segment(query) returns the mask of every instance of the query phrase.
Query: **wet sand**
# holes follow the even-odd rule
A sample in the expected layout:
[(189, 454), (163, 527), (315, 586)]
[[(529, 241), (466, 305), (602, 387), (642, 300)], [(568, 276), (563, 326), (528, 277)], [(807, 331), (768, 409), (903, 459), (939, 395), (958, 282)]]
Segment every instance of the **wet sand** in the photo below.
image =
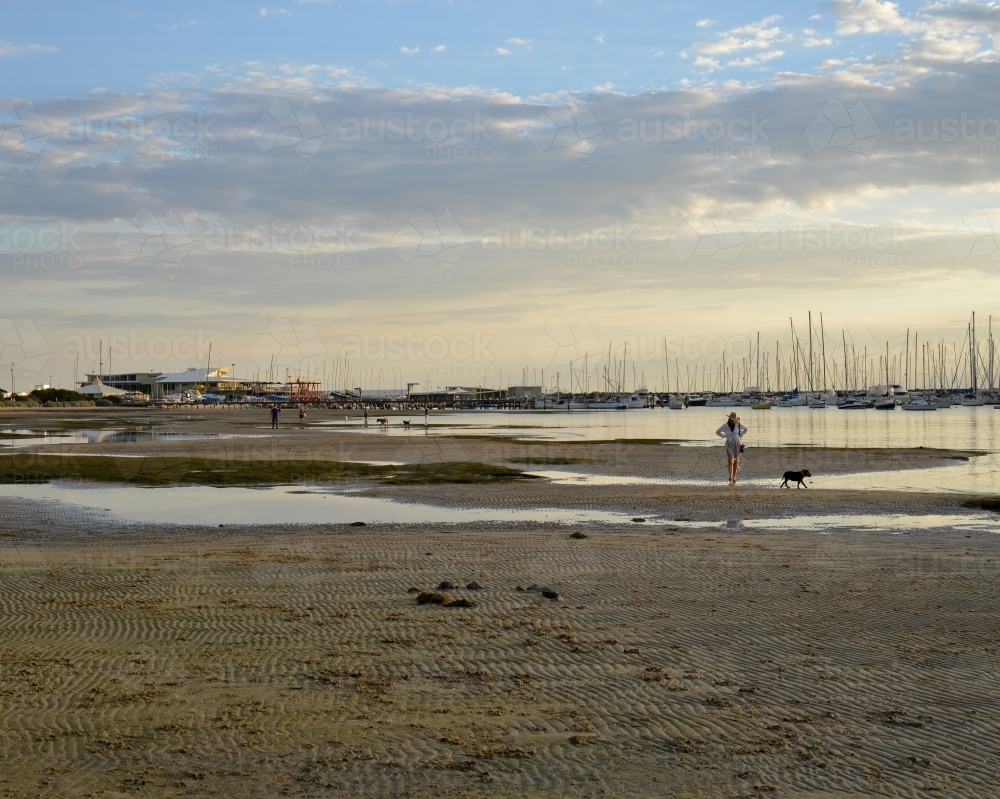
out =
[[(996, 745), (1000, 715), (997, 576), (1000, 548), (992, 536), (781, 533), (680, 532), (666, 528), (581, 528), (587, 539), (570, 538), (571, 529), (532, 526), (214, 529), (115, 526), (99, 532), (84, 520), (30, 503), (5, 502), (0, 510), (7, 522), (0, 544), (0, 792), (7, 796), (388, 796), (915, 796), (990, 796), (1000, 792)], [(451, 591), (476, 602), (472, 609), (418, 604), (407, 588), (434, 589), (441, 580), (482, 583), (481, 591)], [(517, 590), (534, 582), (556, 589), (561, 602)]]
[[(946, 529), (903, 533), (678, 529), (676, 525), (572, 526), (491, 523), (490, 508), (597, 508), (705, 522), (828, 514), (973, 514), (959, 494), (668, 486), (583, 486), (534, 481), (499, 485), (353, 486), (362, 493), (403, 501), (483, 509), (483, 522), (464, 525), (187, 527), (123, 523), (67, 506), (0, 498), (0, 796), (678, 796), (992, 796), (1000, 794), (996, 743), (1000, 718), (998, 573), (1000, 538)], [(656, 476), (717, 470), (718, 451), (653, 442), (543, 444), (446, 437), (392, 438), (304, 428), (266, 439), (47, 446), (38, 450), (162, 457), (297, 458), (423, 462), (461, 460)], [(762, 473), (820, 463), (830, 474), (931, 466), (973, 454), (937, 451), (772, 450), (751, 452)], [(476, 607), (419, 606), (409, 588), (432, 591), (444, 579)], [(206, 431), (239, 428), (240, 418), (208, 412), (215, 422), (191, 422)], [(517, 589), (535, 583), (561, 593), (560, 601)]]
[[(67, 427), (133, 426), (140, 431), (149, 425), (178, 434), (238, 436), (205, 440), (145, 440), (83, 444), (55, 443), (18, 449), (14, 456), (30, 475), (32, 452), (71, 455), (107, 455), (150, 458), (205, 457), (229, 461), (270, 462), (300, 460), (422, 464), (472, 462), (506, 466), (531, 471), (563, 470), (576, 473), (680, 482), (717, 479), (726, 472), (722, 446), (687, 446), (657, 439), (598, 442), (560, 442), (516, 439), (511, 437), (426, 434), (417, 423), (406, 435), (386, 435), (372, 422), (368, 430), (346, 430), (320, 423), (344, 419), (345, 412), (312, 411), (304, 424), (295, 419), (273, 432), (258, 410), (219, 410), (187, 411), (128, 411), (109, 414), (25, 412), (0, 416), (0, 422), (16, 427), (46, 427), (56, 432)], [(962, 450), (910, 448), (881, 448), (761, 447), (749, 445), (741, 463), (741, 480), (772, 480), (776, 488), (784, 471), (808, 469), (813, 473), (812, 486), (822, 487), (822, 476), (919, 469), (958, 464), (979, 454)], [(865, 480), (858, 480), (857, 489), (866, 489)], [(448, 428), (434, 428), (437, 434)]]

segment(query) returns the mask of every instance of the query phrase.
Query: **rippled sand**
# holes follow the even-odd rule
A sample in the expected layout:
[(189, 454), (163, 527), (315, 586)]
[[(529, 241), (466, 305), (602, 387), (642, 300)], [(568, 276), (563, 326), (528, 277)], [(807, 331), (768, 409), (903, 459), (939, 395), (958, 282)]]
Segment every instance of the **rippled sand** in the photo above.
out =
[[(680, 532), (665, 528), (585, 529), (586, 539), (569, 538), (571, 529), (486, 525), (456, 528), (96, 529), (95, 520), (28, 503), (1, 502), (0, 560), (0, 794), (8, 796), (706, 796), (994, 796), (1000, 794), (996, 744), (1000, 723), (996, 586), (1000, 548), (991, 536), (941, 532), (918, 535)], [(478, 603), (468, 610), (418, 604), (407, 590), (475, 579), (484, 590), (451, 592)], [(515, 587), (549, 585), (565, 596), (558, 603)]]

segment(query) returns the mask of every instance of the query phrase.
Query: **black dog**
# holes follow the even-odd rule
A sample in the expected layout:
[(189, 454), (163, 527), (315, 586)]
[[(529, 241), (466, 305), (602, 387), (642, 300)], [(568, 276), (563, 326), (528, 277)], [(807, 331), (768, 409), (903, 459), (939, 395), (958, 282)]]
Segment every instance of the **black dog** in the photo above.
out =
[(783, 475), (783, 480), (780, 487), (789, 488), (788, 482), (791, 481), (798, 483), (798, 487), (807, 487), (804, 481), (804, 478), (812, 476), (810, 471), (807, 469), (799, 471), (786, 471)]

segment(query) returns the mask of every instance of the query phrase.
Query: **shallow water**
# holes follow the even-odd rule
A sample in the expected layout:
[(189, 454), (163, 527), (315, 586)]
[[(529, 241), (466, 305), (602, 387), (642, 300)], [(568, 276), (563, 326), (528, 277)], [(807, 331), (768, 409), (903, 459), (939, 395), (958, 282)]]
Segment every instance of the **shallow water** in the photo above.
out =
[(368, 524), (456, 524), (476, 522), (524, 522), (574, 525), (634, 523), (636, 527), (663, 525), (696, 529), (719, 528), (734, 530), (791, 530), (831, 534), (855, 531), (878, 531), (892, 533), (934, 530), (1000, 533), (1000, 516), (986, 512), (956, 515), (823, 515), (724, 521), (726, 522), (678, 520), (656, 515), (644, 516), (642, 524), (633, 522), (630, 514), (605, 511), (543, 508), (525, 510), (444, 508), (354, 495), (351, 491), (330, 492), (317, 487), (285, 486), (258, 489), (200, 487), (148, 488), (57, 484), (0, 486), (0, 495), (50, 502), (63, 507), (102, 512), (115, 521), (192, 525), (314, 524), (346, 524), (362, 521)]
[(182, 441), (219, 440), (238, 438), (263, 437), (257, 434), (198, 433), (152, 430), (106, 429), (100, 430), (94, 429), (58, 431), (15, 429), (2, 429), (0, 433), (0, 448), (12, 449), (55, 444), (85, 444)]
[[(867, 410), (846, 412), (837, 409), (779, 408), (764, 411), (736, 408), (748, 430), (747, 444), (760, 446), (863, 447), (919, 447), (985, 450), (1000, 452), (1000, 410), (986, 407), (957, 407), (924, 413)], [(529, 412), (525, 411), (436, 411), (430, 418), (430, 425), (424, 429), (421, 416), (413, 415), (409, 430), (401, 425), (406, 416), (393, 416), (387, 430), (370, 423), (366, 428), (361, 420), (319, 422), (316, 426), (347, 430), (367, 435), (398, 436), (450, 435), (484, 435), (564, 441), (599, 441), (625, 439), (656, 439), (692, 445), (717, 445), (714, 431), (727, 419), (728, 408), (692, 408), (681, 411), (665, 409), (635, 409), (624, 411)]]
[(798, 516), (783, 518), (732, 520), (720, 523), (689, 521), (672, 521), (671, 525), (692, 528), (719, 527), (731, 530), (803, 531), (829, 534), (856, 531), (876, 531), (900, 534), (919, 531), (938, 530), (1000, 534), (1000, 517), (988, 512), (959, 514), (886, 514), (882, 515), (868, 514)]
[[(752, 458), (754, 446), (787, 446), (852, 448), (920, 447), (983, 451), (990, 454), (938, 468), (832, 475), (817, 474), (808, 482), (812, 489), (842, 489), (997, 493), (1000, 486), (1000, 410), (987, 406), (950, 408), (927, 413), (866, 411), (845, 412), (837, 409), (777, 408), (766, 411), (736, 409), (749, 429), (747, 458)], [(360, 435), (397, 436), (493, 436), (552, 441), (604, 441), (624, 439), (650, 439), (699, 447), (720, 446), (714, 430), (726, 419), (726, 408), (693, 408), (682, 411), (663, 409), (636, 409), (625, 411), (532, 412), (528, 411), (436, 411), (425, 429), (420, 415), (411, 416), (412, 428), (404, 429), (401, 422), (408, 416), (393, 416), (388, 430), (359, 419), (322, 421), (313, 430), (346, 430)], [(172, 432), (158, 429), (94, 429), (48, 432), (37, 429), (0, 429), (0, 451), (49, 444), (90, 444), (159, 441), (187, 441), (269, 437), (271, 432), (237, 433)], [(559, 469), (530, 472), (564, 484), (591, 485), (656, 485), (725, 486), (724, 471), (720, 464), (720, 477), (704, 481), (589, 474)], [(777, 480), (744, 480), (748, 487), (776, 487)], [(393, 461), (367, 461), (379, 465), (398, 465)]]
[(361, 521), (371, 524), (411, 523), (463, 523), (489, 521), (506, 522), (541, 522), (567, 524), (629, 522), (629, 514), (600, 511), (545, 508), (519, 511), (504, 509), (457, 509), (405, 503), (324, 490), (317, 487), (284, 486), (255, 489), (248, 488), (192, 486), (165, 488), (143, 488), (128, 486), (71, 485), (56, 482), (42, 485), (0, 485), (0, 497), (17, 497), (78, 506), (85, 509), (103, 511), (118, 520), (172, 524), (241, 524), (344, 524)]
[[(931, 468), (827, 475), (814, 471), (814, 476), (805, 480), (809, 489), (872, 490), (888, 490), (921, 492), (936, 491), (977, 494), (997, 493), (1000, 488), (1000, 453), (973, 457), (966, 461), (955, 461), (949, 465)], [(651, 485), (709, 487), (725, 487), (728, 483), (720, 456), (719, 476), (707, 479), (653, 478), (633, 476), (592, 474), (556, 469), (526, 472), (563, 485)], [(740, 480), (740, 485), (752, 488), (779, 488), (780, 480), (772, 478), (748, 478)], [(753, 459), (752, 449), (742, 457)]]

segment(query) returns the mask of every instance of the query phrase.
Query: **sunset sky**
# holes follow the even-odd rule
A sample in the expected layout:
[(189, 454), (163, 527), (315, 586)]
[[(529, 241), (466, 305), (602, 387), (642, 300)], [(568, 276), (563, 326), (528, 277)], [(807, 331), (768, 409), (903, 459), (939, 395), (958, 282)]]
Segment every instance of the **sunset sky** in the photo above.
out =
[(831, 347), (844, 335), (858, 347), (899, 349), (908, 328), (930, 341), (962, 336), (972, 310), (986, 332), (989, 314), (1000, 311), (1000, 108), (997, 104), (1000, 5), (974, 2), (683, 3), (641, 2), (298, 2), (260, 6), (209, 2), (87, 4), (3, 1), (0, 34), (0, 387), (9, 388), (11, 363), (19, 383), (71, 384), (74, 374), (95, 368), (99, 341), (114, 341), (114, 370), (204, 366), (210, 341), (213, 366), (235, 363), (237, 374), (321, 372), (346, 358), (382, 385), (497, 385), (560, 375), (623, 350), (652, 389), (663, 385), (665, 338), (671, 367), (742, 359), (758, 332), (769, 351), (822, 312)]

